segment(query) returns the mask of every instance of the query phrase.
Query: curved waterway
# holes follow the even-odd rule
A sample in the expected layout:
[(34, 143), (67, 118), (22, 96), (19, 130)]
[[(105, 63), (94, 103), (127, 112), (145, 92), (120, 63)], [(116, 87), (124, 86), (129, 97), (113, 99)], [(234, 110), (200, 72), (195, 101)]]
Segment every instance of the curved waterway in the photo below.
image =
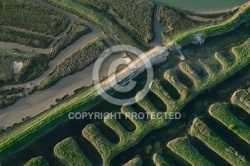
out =
[(166, 5), (185, 10), (187, 10), (195, 12), (213, 12), (225, 10), (233, 8), (237, 6), (239, 6), (249, 1), (247, 0), (152, 0), (156, 3)]
[[(50, 88), (43, 91), (39, 91), (29, 96), (27, 96), (21, 99), (13, 105), (4, 109), (0, 110), (0, 128), (4, 128), (13, 124), (13, 123), (20, 122), (22, 118), (29, 116), (34, 116), (38, 114), (49, 107), (51, 104), (55, 104), (55, 98), (62, 98), (66, 94), (70, 94), (75, 90), (84, 86), (89, 86), (92, 82), (92, 74), (93, 64), (88, 67), (79, 72), (78, 72), (73, 75), (66, 77), (58, 82), (55, 86), (50, 87)], [(36, 2), (58, 12), (63, 14), (70, 19), (71, 23), (73, 21), (82, 23), (88, 26), (92, 30), (89, 34), (85, 35), (80, 38), (75, 42), (59, 53), (53, 60), (49, 62), (49, 69), (45, 71), (42, 75), (35, 79), (26, 83), (22, 84), (4, 86), (0, 89), (6, 89), (15, 88), (19, 87), (28, 88), (35, 85), (39, 85), (39, 84), (47, 75), (53, 71), (53, 69), (65, 59), (81, 48), (92, 40), (100, 36), (109, 46), (113, 45), (107, 37), (102, 33), (100, 29), (83, 20), (78, 18), (74, 15), (55, 7), (45, 3), (39, 0), (33, 0)], [(13, 48), (21, 50), (21, 51), (30, 52), (32, 48), (17, 44), (11, 43), (2, 43), (5, 49), (7, 48), (11, 49)], [(118, 56), (112, 56), (103, 66), (109, 66), (111, 62), (118, 58), (121, 58), (122, 55)], [(51, 51), (49, 48), (47, 49), (36, 50), (33, 52), (40, 52), (47, 53)], [(107, 71), (103, 70), (101, 75), (106, 76)]]

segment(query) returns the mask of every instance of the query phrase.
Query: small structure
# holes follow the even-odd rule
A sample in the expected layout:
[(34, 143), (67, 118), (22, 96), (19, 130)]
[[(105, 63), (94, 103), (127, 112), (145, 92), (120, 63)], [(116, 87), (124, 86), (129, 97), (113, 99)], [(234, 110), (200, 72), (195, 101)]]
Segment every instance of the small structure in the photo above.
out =
[(14, 69), (14, 73), (17, 74), (19, 71), (20, 73), (20, 71), (23, 67), (23, 63), (21, 62), (14, 61), (12, 64), (12, 68)]
[(206, 37), (204, 33), (198, 32), (200, 33), (195, 34), (192, 41), (193, 44), (200, 44), (200, 45), (204, 44)]

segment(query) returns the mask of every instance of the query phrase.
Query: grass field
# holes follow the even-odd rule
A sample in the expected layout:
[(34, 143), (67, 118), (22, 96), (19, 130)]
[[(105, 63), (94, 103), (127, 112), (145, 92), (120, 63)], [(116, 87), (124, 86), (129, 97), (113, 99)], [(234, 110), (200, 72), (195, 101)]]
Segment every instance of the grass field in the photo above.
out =
[(241, 155), (234, 149), (232, 147), (226, 143), (209, 128), (208, 127), (207, 125), (198, 118), (195, 118), (191, 127), (190, 133), (191, 135), (196, 137), (199, 139), (206, 145), (231, 164), (233, 165), (242, 166), (246, 166), (250, 164), (250, 162), (245, 159), (245, 157)]
[(192, 165), (195, 166), (199, 165), (200, 166), (212, 166), (213, 164), (211, 163), (195, 149), (190, 143), (188, 139), (189, 138), (183, 137), (179, 137), (181, 138), (177, 138), (169, 142), (168, 142), (167, 146), (175, 153), (186, 160)]
[(250, 128), (240, 120), (231, 113), (227, 104), (225, 103), (217, 103), (211, 106), (210, 105), (209, 111), (210, 115), (217, 119), (219, 121), (223, 124), (230, 130), (236, 134), (244, 140), (249, 144), (250, 144)]
[(70, 166), (90, 166), (92, 165), (89, 160), (85, 157), (81, 150), (74, 139), (72, 138), (68, 138), (58, 143), (54, 148), (54, 152), (57, 157), (60, 158), (60, 159), (65, 165)]
[(0, 25), (3, 26), (10, 26), (19, 28), (36, 32), (53, 36), (56, 36), (65, 29), (69, 21), (66, 17), (60, 14), (46, 8), (36, 3), (31, 0), (4, 0), (0, 2), (0, 9), (1, 7), (0, 14), (1, 16), (0, 21)]
[(77, 0), (77, 1), (90, 6), (98, 9), (102, 11), (106, 11), (109, 10), (113, 11), (116, 15), (123, 19), (132, 30), (139, 36), (141, 40), (143, 40), (146, 42), (150, 41), (153, 37), (153, 19), (154, 3), (149, 0), (141, 0), (137, 1), (129, 0), (123, 1), (125, 0), (94, 0), (96, 1), (88, 0)]

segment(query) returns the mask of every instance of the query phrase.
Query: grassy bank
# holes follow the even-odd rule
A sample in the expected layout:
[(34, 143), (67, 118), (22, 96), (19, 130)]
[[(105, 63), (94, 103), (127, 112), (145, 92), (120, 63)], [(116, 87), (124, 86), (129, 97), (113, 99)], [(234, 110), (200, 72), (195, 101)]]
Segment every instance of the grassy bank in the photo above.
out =
[(249, 18), (250, 10), (250, 4), (249, 2), (244, 5), (231, 17), (221, 22), (217, 23), (213, 25), (207, 25), (203, 27), (198, 27), (173, 36), (170, 38), (165, 38), (164, 44), (167, 45), (172, 42), (179, 44), (184, 45), (193, 41), (196, 34), (198, 33), (202, 33), (207, 37), (215, 36), (226, 32), (230, 31), (235, 28), (240, 24), (245, 21)]
[(234, 105), (235, 104), (239, 106), (243, 109), (248, 113), (250, 114), (250, 97), (249, 93), (245, 90), (239, 90), (235, 92), (234, 93), (232, 97), (231, 96), (231, 101)]
[(190, 143), (188, 139), (189, 138), (183, 137), (179, 137), (181, 138), (177, 138), (169, 142), (168, 142), (167, 146), (175, 153), (184, 159), (188, 161), (191, 165), (195, 166), (199, 165), (200, 166), (212, 166), (213, 164), (211, 163), (195, 149)]
[(49, 165), (45, 159), (44, 157), (41, 156), (33, 158), (27, 162), (24, 166), (49, 166)]
[(246, 160), (244, 156), (241, 155), (229, 145), (226, 143), (209, 128), (208, 127), (207, 125), (198, 118), (195, 118), (191, 127), (190, 133), (191, 135), (196, 137), (199, 139), (206, 145), (231, 164), (234, 165), (241, 166), (245, 166), (250, 164), (250, 162)]
[(159, 153), (154, 153), (153, 157), (153, 161), (156, 166), (172, 166), (166, 162), (163, 157), (158, 154)]
[(135, 158), (129, 161), (125, 164), (121, 165), (124, 166), (142, 166), (142, 161), (140, 157), (135, 157)]
[(66, 138), (66, 139), (58, 143), (54, 148), (54, 152), (55, 154), (65, 165), (70, 166), (90, 166), (92, 165), (90, 162), (82, 152), (80, 148), (77, 144), (75, 140), (74, 139), (70, 137), (71, 138)]
[(223, 124), (230, 130), (236, 134), (248, 143), (250, 144), (250, 128), (240, 120), (231, 113), (226, 103), (217, 103), (210, 106), (209, 111), (210, 115), (217, 119), (219, 121)]

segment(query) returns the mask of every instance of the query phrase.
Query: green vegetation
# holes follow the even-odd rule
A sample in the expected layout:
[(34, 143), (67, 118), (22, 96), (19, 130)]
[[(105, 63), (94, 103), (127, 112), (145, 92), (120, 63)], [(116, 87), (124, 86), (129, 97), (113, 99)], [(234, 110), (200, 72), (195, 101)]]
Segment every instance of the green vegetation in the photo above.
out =
[(90, 32), (91, 30), (86, 26), (82, 24), (76, 23), (75, 22), (71, 24), (69, 30), (67, 30), (64, 36), (56, 41), (57, 42), (53, 44), (52, 51), (49, 55), (51, 59), (52, 58), (54, 57), (62, 50), (67, 46), (71, 45), (72, 44), (82, 36)]
[(182, 33), (175, 35), (170, 38), (164, 36), (165, 40), (164, 43), (167, 45), (172, 42), (183, 45), (189, 43), (189, 42), (194, 40), (196, 34), (201, 33), (205, 35), (207, 37), (209, 37), (221, 34), (229, 31), (233, 29), (243, 22), (247, 19), (249, 18), (250, 10), (250, 4), (249, 2), (244, 5), (231, 17), (221, 22), (217, 23), (213, 25), (208, 25), (191, 29)]
[(81, 110), (87, 110), (91, 108), (102, 101), (102, 98), (94, 95), (95, 93), (95, 88), (90, 88), (85, 91), (70, 98), (66, 101), (61, 103), (57, 106), (50, 110), (45, 111), (34, 118), (17, 126), (11, 130), (0, 136), (1, 141), (0, 144), (0, 159), (1, 159), (8, 154), (12, 153), (22, 148), (45, 133), (50, 130), (63, 121), (68, 120), (68, 113)]
[(21, 96), (17, 95), (18, 96), (5, 97), (7, 96), (1, 97), (0, 98), (0, 109), (4, 108), (13, 104), (21, 98), (22, 98), (22, 94)]
[(68, 166), (90, 166), (92, 165), (90, 162), (82, 152), (81, 150), (74, 139), (72, 138), (68, 138), (58, 143), (54, 148), (54, 152), (57, 157), (61, 159), (64, 164)]
[(113, 19), (98, 11), (88, 6), (81, 4), (78, 3), (71, 0), (47, 0), (45, 1), (51, 3), (54, 5), (62, 8), (71, 12), (75, 14), (81, 18), (83, 18), (89, 21), (93, 24), (101, 28), (106, 35), (116, 44), (126, 44), (134, 46), (138, 48), (146, 49), (145, 47), (132, 37), (131, 38), (132, 35), (126, 30), (120, 26), (119, 26), (117, 22)]
[[(1, 137), (0, 148), (0, 156), (3, 157), (15, 151), (28, 144), (33, 140), (45, 133), (45, 132), (64, 120), (66, 120), (69, 112), (73, 112), (81, 110), (84, 111), (92, 107), (102, 101), (101, 97), (95, 95), (95, 88), (90, 88), (83, 93), (72, 97), (50, 110), (49, 110), (26, 123), (20, 125), (16, 128), (8, 132)], [(132, 132), (128, 132), (129, 135), (125, 133), (122, 137), (120, 135), (120, 141), (116, 144), (109, 144), (108, 140), (106, 143), (105, 139), (95, 139), (98, 138), (104, 138), (106, 137), (101, 137), (99, 132), (96, 132), (94, 125), (89, 125), (83, 129), (83, 135), (94, 145), (101, 155), (103, 160), (103, 165), (108, 165), (113, 157), (132, 146), (136, 145), (147, 133), (154, 130), (168, 125), (171, 121), (170, 119), (160, 121), (157, 119), (151, 119), (145, 122), (134, 118), (128, 117), (136, 126), (136, 130)], [(232, 49), (235, 56), (235, 61), (231, 66), (223, 68), (220, 71), (216, 72), (208, 66), (203, 66), (210, 76), (200, 84), (188, 89), (183, 89), (184, 86), (178, 82), (177, 76), (171, 75), (171, 72), (167, 71), (164, 77), (166, 79), (171, 83), (177, 83), (178, 91), (182, 92), (180, 98), (173, 103), (170, 99), (170, 107), (166, 107), (168, 112), (176, 112), (182, 109), (189, 101), (202, 92), (214, 86), (235, 73), (250, 63), (250, 54), (246, 54), (246, 52), (238, 52), (236, 47)], [(130, 112), (134, 112), (130, 106), (124, 106), (120, 109), (122, 113)], [(250, 39), (241, 46), (239, 47), (249, 47), (250, 43)], [(152, 84), (150, 89), (155, 88), (154, 84)], [(194, 76), (189, 79), (194, 80)], [(168, 101), (167, 95), (165, 101)], [(103, 147), (104, 144), (108, 146)], [(106, 149), (104, 152), (102, 148)], [(158, 94), (156, 94), (156, 95), (163, 96)]]
[(122, 166), (142, 166), (142, 162), (140, 157), (137, 157), (129, 161), (125, 164)]
[(0, 95), (11, 95), (21, 93), (23, 92), (24, 88), (19, 88), (21, 87), (15, 88), (14, 87), (10, 89), (1, 89), (0, 91)]
[(190, 65), (191, 64), (189, 64), (185, 62), (181, 62), (179, 65), (182, 70), (188, 77), (193, 78), (193, 81), (196, 87), (200, 85), (203, 81), (202, 77), (201, 79), (200, 77), (197, 73)]
[(94, 0), (96, 1), (90, 0), (77, 0), (77, 1), (103, 11), (111, 10), (113, 12), (125, 21), (128, 25), (140, 38), (146, 42), (150, 41), (153, 37), (153, 17), (154, 3), (149, 0), (140, 0), (135, 2), (134, 0), (125, 0), (127, 1), (121, 0)]
[(235, 92), (234, 91), (233, 97), (232, 95), (231, 102), (234, 104), (236, 104), (245, 110), (250, 114), (250, 97), (249, 93), (245, 90), (239, 90)]
[(184, 137), (179, 137), (181, 138), (177, 138), (169, 142), (168, 143), (167, 145), (172, 151), (180, 156), (189, 162), (191, 165), (196, 166), (198, 165), (203, 166), (212, 166), (213, 164), (211, 163), (195, 149), (190, 143), (188, 138)]
[(49, 46), (53, 41), (53, 39), (52, 38), (39, 35), (31, 34), (23, 32), (15, 31), (5, 27), (0, 27), (0, 41), (6, 42), (10, 42), (17, 43), (33, 47), (38, 48), (45, 48), (49, 47)]
[[(0, 21), (0, 25), (3, 26), (8, 26), (15, 27), (36, 32), (53, 36), (56, 36), (65, 29), (68, 23), (68, 19), (60, 14), (53, 11), (36, 3), (31, 0), (4, 0), (0, 2), (0, 9), (1, 7), (0, 14), (1, 16)], [(0, 36), (3, 35), (0, 31), (1, 35)]]
[[(2, 86), (8, 84), (12, 84), (24, 82), (33, 79), (42, 74), (42, 73), (48, 66), (48, 60), (42, 55), (24, 53), (14, 50), (0, 50), (0, 64), (1, 68), (0, 73), (0, 86)], [(23, 65), (19, 72), (15, 73), (13, 66), (14, 62), (21, 62)]]
[(215, 57), (222, 66), (224, 68), (226, 68), (232, 65), (233, 63), (233, 61), (230, 61), (229, 58), (227, 58), (223, 55), (219, 53), (215, 53)]
[[(201, 66), (205, 69), (208, 74), (208, 78), (203, 79), (201, 83), (189, 88), (181, 82), (177, 76), (177, 69), (173, 69), (167, 70), (164, 74), (164, 78), (176, 88), (180, 95), (180, 97), (177, 101), (168, 96), (170, 95), (163, 95), (168, 93), (162, 89), (160, 83), (155, 82), (151, 83), (150, 89), (160, 98), (167, 103), (167, 112), (175, 112), (179, 111), (190, 101), (196, 96), (202, 92), (214, 86), (220, 82), (224, 80), (238, 71), (242, 68), (249, 64), (250, 60), (250, 54), (241, 53), (234, 51), (235, 60), (231, 66), (227, 66), (227, 64), (221, 63), (224, 67), (219, 71), (215, 71), (212, 66), (206, 65), (206, 63), (201, 63)], [(134, 145), (140, 141), (145, 135), (153, 130), (166, 126), (171, 122), (171, 120), (162, 118), (161, 120), (157, 119), (151, 119), (143, 123), (141, 120), (136, 120), (132, 117), (127, 117), (132, 121), (136, 127), (135, 131), (131, 132), (123, 131), (126, 129), (119, 127), (112, 127), (114, 126), (118, 126), (117, 123), (112, 123), (113, 125), (107, 125), (118, 134), (120, 141), (115, 145), (109, 142), (98, 130), (93, 124), (89, 125), (83, 129), (83, 134), (95, 147), (98, 151), (102, 157), (104, 165), (108, 165), (114, 156)], [(143, 109), (147, 112), (156, 112), (158, 111), (151, 102), (149, 102), (147, 97), (137, 103)], [(184, 70), (188, 67), (180, 67), (181, 71), (185, 73), (190, 73), (187, 75), (193, 82), (197, 81), (198, 74), (192, 74), (191, 70)], [(135, 112), (131, 107), (126, 105), (121, 108), (121, 112), (126, 116), (126, 112)], [(249, 47), (250, 39), (243, 44), (244, 47)], [(140, 99), (140, 91), (135, 98)], [(237, 47), (236, 47), (231, 50), (237, 50)], [(97, 137), (101, 139), (93, 139)], [(216, 60), (215, 56), (213, 60)], [(180, 66), (184, 66), (181, 63)]]
[(195, 118), (191, 127), (190, 133), (191, 135), (196, 137), (199, 139), (211, 149), (231, 164), (233, 165), (242, 166), (246, 166), (250, 164), (250, 162), (246, 160), (244, 156), (241, 155), (234, 149), (229, 145), (226, 143), (218, 136), (203, 122), (198, 118)]
[(167, 30), (168, 31), (164, 33), (164, 37), (168, 38), (177, 34), (182, 33), (188, 30), (199, 27), (205, 25), (207, 25), (207, 23), (204, 23), (188, 19), (183, 12), (177, 11), (176, 9), (169, 7), (161, 6), (158, 8), (157, 15), (157, 19), (161, 26), (166, 26)]
[(167, 163), (158, 153), (154, 153), (153, 158), (153, 160), (156, 166), (169, 166), (171, 165)]
[(41, 83), (39, 86), (39, 89), (44, 89), (49, 87), (57, 82), (62, 78), (69, 75), (81, 70), (92, 63), (94, 61), (98, 58), (98, 57), (107, 47), (106, 43), (102, 40), (98, 38), (91, 41), (85, 46), (71, 55), (71, 56), (67, 58), (62, 62), (58, 65), (55, 68)]
[(223, 103), (217, 103), (210, 106), (209, 111), (210, 115), (212, 116), (225, 125), (227, 128), (235, 133), (244, 140), (248, 143), (250, 144), (250, 128), (246, 125), (240, 120), (231, 113), (227, 104)]
[(39, 157), (33, 158), (27, 162), (24, 166), (49, 166), (49, 165), (45, 159), (44, 157), (40, 156)]

